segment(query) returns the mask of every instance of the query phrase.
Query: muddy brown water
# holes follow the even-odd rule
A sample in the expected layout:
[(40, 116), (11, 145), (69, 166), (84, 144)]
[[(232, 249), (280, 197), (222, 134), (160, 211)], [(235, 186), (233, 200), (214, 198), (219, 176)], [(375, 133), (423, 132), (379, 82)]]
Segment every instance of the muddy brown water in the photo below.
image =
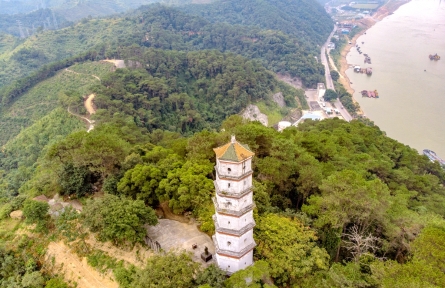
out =
[[(366, 34), (359, 37), (357, 43), (361, 48), (362, 53), (370, 54), (372, 64), (364, 64), (364, 55), (359, 53), (353, 48), (346, 58), (350, 65), (358, 64), (362, 67), (373, 67), (373, 75), (369, 77), (364, 74), (354, 73), (352, 68), (348, 69), (346, 73), (353, 84), (351, 85), (355, 91), (354, 96), (361, 106), (365, 114), (379, 126), (390, 137), (421, 151), (426, 148), (433, 150), (441, 157), (445, 159), (445, 2), (437, 0), (414, 0), (402, 6), (394, 13), (381, 21), (368, 30)], [(362, 98), (360, 91), (377, 89), (380, 95), (379, 99)], [(430, 61), (428, 55), (439, 53), (442, 59), (438, 61)]]

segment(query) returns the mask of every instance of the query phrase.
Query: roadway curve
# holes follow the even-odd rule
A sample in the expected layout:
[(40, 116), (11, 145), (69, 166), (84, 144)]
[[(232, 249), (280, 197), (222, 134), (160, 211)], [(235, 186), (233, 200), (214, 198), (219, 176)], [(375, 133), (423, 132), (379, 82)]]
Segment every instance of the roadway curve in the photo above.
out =
[[(324, 65), (325, 69), (326, 88), (329, 89), (335, 90), (335, 87), (332, 79), (330, 73), (329, 63), (326, 56), (327, 46), (334, 34), (338, 26), (334, 25), (334, 29), (333, 30), (329, 36), (326, 42), (321, 48), (321, 56), (320, 54), (321, 63)], [(334, 102), (335, 107), (338, 107), (341, 114), (344, 119), (349, 122), (354, 118), (349, 114), (347, 110), (342, 108), (343, 106), (338, 98)]]

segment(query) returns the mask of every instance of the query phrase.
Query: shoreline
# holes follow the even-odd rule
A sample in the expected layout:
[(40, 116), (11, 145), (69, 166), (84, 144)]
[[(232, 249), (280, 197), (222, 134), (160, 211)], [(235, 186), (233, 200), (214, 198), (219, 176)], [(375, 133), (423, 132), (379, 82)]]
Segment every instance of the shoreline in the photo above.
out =
[[(345, 71), (349, 69), (349, 65), (347, 61), (346, 57), (352, 48), (355, 47), (357, 39), (365, 33), (378, 22), (382, 20), (386, 17), (390, 15), (403, 5), (408, 3), (412, 0), (390, 0), (382, 6), (370, 17), (364, 18), (354, 22), (363, 29), (356, 34), (353, 38), (348, 40), (353, 44), (347, 44), (342, 50), (340, 54), (340, 70), (339, 68), (340, 76), (340, 82), (345, 88), (347, 92), (351, 94), (354, 102), (357, 103), (356, 99), (354, 98), (354, 94), (355, 90), (351, 86), (350, 80), (347, 76)], [(360, 109), (357, 113), (362, 115), (365, 113)]]

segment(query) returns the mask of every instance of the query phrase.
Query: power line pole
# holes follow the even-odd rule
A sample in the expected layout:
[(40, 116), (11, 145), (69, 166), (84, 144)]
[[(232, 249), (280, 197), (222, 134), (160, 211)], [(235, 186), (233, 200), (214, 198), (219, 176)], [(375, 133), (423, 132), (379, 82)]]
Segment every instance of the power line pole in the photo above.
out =
[(53, 10), (51, 10), (54, 24), (54, 28), (57, 30), (59, 29), (58, 26), (57, 20), (55, 16), (55, 14)]
[(50, 28), (51, 26), (50, 17), (47, 17), (46, 19), (47, 23), (48, 27), (47, 25), (48, 29), (52, 29)]
[(17, 23), (19, 27), (20, 37), (21, 38), (23, 39), (26, 38), (22, 28), (22, 24), (20, 20), (17, 20)]

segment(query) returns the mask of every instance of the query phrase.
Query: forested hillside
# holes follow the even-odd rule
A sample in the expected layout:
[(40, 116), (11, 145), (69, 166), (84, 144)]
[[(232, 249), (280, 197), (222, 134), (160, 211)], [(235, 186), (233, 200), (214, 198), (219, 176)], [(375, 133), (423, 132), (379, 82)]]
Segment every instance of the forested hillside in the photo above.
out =
[[(441, 257), (427, 251), (440, 251), (444, 246), (445, 223), (443, 219), (445, 204), (445, 173), (437, 163), (432, 163), (414, 150), (387, 137), (376, 127), (368, 127), (357, 121), (349, 123), (336, 119), (317, 122), (309, 121), (298, 127), (279, 133), (258, 123), (245, 123), (239, 116), (232, 116), (221, 125), (224, 132), (199, 132), (188, 138), (182, 138), (180, 134), (156, 130), (149, 134), (137, 128), (133, 122), (117, 120), (102, 125), (90, 133), (76, 132), (49, 144), (38, 161), (39, 167), (20, 189), (22, 195), (52, 194), (56, 192), (73, 197), (84, 197), (94, 193), (93, 187), (100, 187), (108, 196), (87, 203), (82, 217), (69, 214), (53, 224), (48, 219), (38, 223), (56, 235), (61, 231), (73, 241), (82, 235), (76, 230), (91, 229), (117, 245), (141, 241), (139, 226), (126, 227), (129, 237), (123, 237), (122, 232), (101, 224), (100, 218), (119, 212), (116, 195), (127, 201), (126, 207), (134, 207), (132, 211), (141, 215), (133, 219), (152, 219), (147, 212), (139, 211), (142, 202), (153, 208), (165, 200), (175, 213), (191, 212), (200, 221), (202, 230), (213, 234), (212, 206), (214, 153), (211, 149), (227, 142), (230, 135), (235, 134), (240, 142), (248, 144), (256, 154), (254, 161), (254, 196), (256, 205), (255, 252), (256, 265), (235, 274), (227, 280), (215, 266), (211, 277), (208, 270), (200, 270), (186, 255), (176, 256), (169, 254), (150, 259), (146, 267), (125, 268), (121, 265), (106, 264), (121, 287), (138, 287), (144, 283), (160, 283), (152, 276), (167, 270), (182, 278), (181, 287), (195, 287), (199, 284), (214, 283), (216, 277), (229, 288), (243, 282), (245, 273), (256, 275), (252, 281), (259, 283), (263, 277), (270, 277), (276, 286), (316, 287), (391, 287), (404, 282), (441, 288), (445, 283), (445, 276), (441, 270)], [(2, 214), (23, 205), (13, 201), (13, 195), (3, 194)], [(194, 267), (200, 271), (197, 276), (184, 267)], [(181, 273), (166, 263), (166, 259), (173, 261)], [(2, 188), (13, 182), (2, 181)], [(11, 159), (7, 150), (3, 159)], [(58, 230), (51, 230), (51, 225), (56, 225)], [(161, 268), (155, 264), (164, 263)]]
[[(324, 70), (315, 57), (333, 25), (317, 1), (257, 0), (235, 1), (229, 0), (202, 6), (182, 7), (183, 11), (159, 5), (146, 6), (126, 14), (103, 19), (86, 18), (74, 25), (57, 31), (41, 31), (25, 40), (0, 33), (0, 98), (0, 287), (77, 288), (82, 275), (70, 278), (54, 265), (61, 260), (84, 263), (71, 269), (87, 268), (113, 285), (121, 287), (382, 287), (445, 287), (444, 259), (445, 241), (445, 170), (409, 147), (389, 138), (376, 126), (370, 127), (357, 120), (346, 122), (336, 118), (319, 121), (309, 120), (280, 132), (236, 115), (249, 104), (258, 103), (283, 115), (306, 105), (303, 93), (277, 80), (275, 73), (280, 72), (301, 78), (305, 86), (310, 87), (323, 80)], [(232, 135), (254, 152), (253, 173), (255, 264), (230, 276), (214, 265), (205, 268), (186, 253), (156, 253), (144, 242), (147, 227), (158, 223), (158, 215), (198, 224), (201, 233), (214, 234), (213, 213), (215, 148), (227, 143)], [(92, 1), (54, 1), (43, 2), (49, 4), (96, 7)], [(84, 106), (85, 97), (94, 93), (94, 111), (87, 115)], [(281, 91), (286, 107), (279, 108), (270, 96)], [(123, 59), (124, 69), (103, 60), (108, 58)], [(58, 211), (43, 195), (63, 203)], [(59, 247), (60, 257), (49, 256), (50, 247)], [(136, 2), (106, 1), (109, 5), (132, 5)]]
[(333, 22), (322, 6), (315, 1), (309, 0), (286, 0), (282, 1), (266, 0), (247, 0), (243, 1), (231, 0), (226, 1), (216, 1), (209, 5), (189, 5), (182, 8), (183, 10), (193, 14), (201, 16), (212, 22), (225, 22), (235, 24), (258, 26), (264, 29), (278, 30), (290, 35), (294, 36), (299, 40), (298, 44), (310, 49), (318, 54), (316, 44), (323, 44), (333, 28)]
[(17, 37), (21, 37), (19, 26), (17, 21), (20, 21), (23, 35), (23, 37), (28, 37), (45, 29), (50, 29), (55, 30), (57, 26), (57, 28), (62, 28), (68, 26), (70, 23), (63, 17), (57, 14), (52, 14), (51, 10), (47, 9), (40, 9), (31, 13), (27, 14), (9, 15), (0, 13), (0, 33), (2, 32), (13, 35)]
[(128, 10), (138, 8), (139, 6), (153, 3), (160, 2), (166, 5), (179, 5), (193, 2), (190, 0), (128, 0), (124, 1), (114, 0), (14, 0), (10, 1), (0, 0), (0, 5), (1, 9), (0, 14), (27, 14), (40, 9), (50, 9), (55, 11), (70, 21), (74, 21), (88, 17), (97, 17), (109, 15), (127, 11)]
[(99, 81), (91, 75), (102, 77), (109, 73), (112, 69), (113, 65), (109, 63), (97, 62), (86, 62), (86, 63), (75, 65), (62, 70), (52, 77), (39, 83), (30, 89), (10, 105), (0, 108), (0, 146), (2, 146), (21, 132), (21, 130), (31, 125), (42, 118), (61, 105), (65, 110), (69, 105), (73, 111), (83, 113), (83, 97), (91, 92), (90, 87)]
[(270, 97), (273, 93), (282, 92), (288, 108), (297, 107), (296, 96), (304, 99), (298, 91), (276, 80), (274, 75), (255, 62), (233, 54), (224, 54), (214, 50), (194, 52), (183, 52), (149, 49), (132, 50), (137, 66), (148, 67), (143, 70), (119, 70), (102, 79), (101, 86), (95, 89), (97, 96), (95, 102), (99, 109), (97, 119), (105, 121), (117, 113), (133, 116), (137, 125), (152, 131), (156, 129), (167, 130), (187, 134), (205, 129), (213, 129), (218, 128), (223, 120), (229, 116), (240, 112), (250, 103), (265, 101), (270, 105), (274, 105)]
[(86, 21), (75, 26), (58, 31), (49, 31), (32, 37), (26, 40), (24, 44), (17, 47), (11, 52), (0, 55), (3, 60), (4, 68), (0, 73), (0, 87), (10, 84), (14, 80), (27, 75), (36, 70), (41, 65), (69, 57), (73, 57), (87, 50), (96, 50), (106, 49), (111, 57), (119, 57), (119, 53), (114, 53), (119, 46), (136, 44), (142, 46), (173, 50), (191, 50), (216, 49), (222, 52), (232, 52), (261, 61), (266, 68), (276, 72), (289, 73), (302, 79), (303, 83), (310, 87), (323, 80), (324, 68), (314, 57), (317, 49), (310, 50), (296, 37), (277, 31), (269, 31), (241, 26), (234, 26), (227, 24), (212, 24), (202, 18), (186, 15), (174, 9), (157, 6), (152, 6), (139, 10), (135, 15), (122, 18)]

